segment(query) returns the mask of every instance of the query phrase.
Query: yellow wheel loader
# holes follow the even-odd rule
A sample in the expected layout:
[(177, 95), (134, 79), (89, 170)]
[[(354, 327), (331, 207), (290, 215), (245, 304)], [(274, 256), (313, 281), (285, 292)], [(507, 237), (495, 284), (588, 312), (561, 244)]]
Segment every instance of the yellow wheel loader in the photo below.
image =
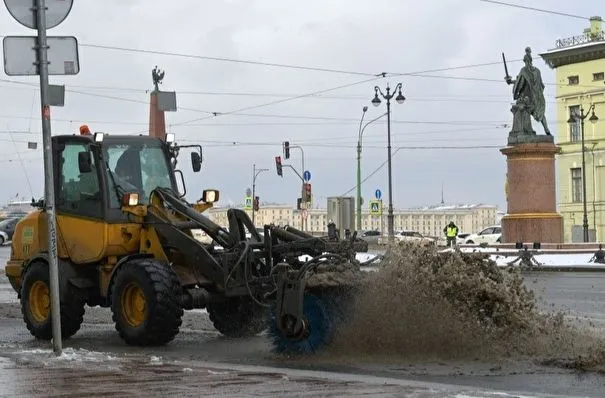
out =
[[(277, 352), (309, 352), (320, 348), (328, 342), (346, 302), (344, 288), (355, 284), (343, 276), (358, 272), (361, 264), (355, 260), (355, 252), (367, 251), (367, 243), (354, 236), (346, 241), (331, 237), (315, 237), (287, 226), (265, 225), (261, 235), (243, 210), (228, 209), (228, 228), (221, 227), (202, 213), (220, 198), (217, 190), (205, 190), (197, 203), (186, 202), (184, 176), (176, 166), (180, 151), (190, 150), (193, 172), (201, 171), (202, 149), (199, 145), (179, 146), (170, 134), (163, 140), (147, 136), (96, 134), (92, 136), (65, 135), (52, 137), (62, 337), (69, 338), (80, 329), (86, 306), (110, 307), (118, 334), (129, 345), (161, 345), (170, 342), (178, 334), (184, 309), (206, 308), (213, 324), (222, 334), (233, 337), (251, 336), (268, 328)], [(10, 258), (6, 266), (6, 275), (20, 299), (24, 321), (33, 336), (40, 339), (52, 339), (45, 200), (35, 202), (38, 209), (18, 223), (12, 242)], [(210, 244), (194, 239), (191, 230), (201, 229), (213, 240)]]

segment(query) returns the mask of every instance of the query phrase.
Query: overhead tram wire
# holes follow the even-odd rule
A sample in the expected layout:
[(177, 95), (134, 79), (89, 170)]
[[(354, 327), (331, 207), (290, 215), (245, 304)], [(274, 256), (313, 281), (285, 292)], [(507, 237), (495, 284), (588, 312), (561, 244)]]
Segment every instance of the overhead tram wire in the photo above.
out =
[(379, 76), (342, 85), (335, 87), (312, 92), (292, 97), (290, 97), (265, 103), (257, 104), (226, 112), (215, 112), (210, 116), (188, 120), (184, 122), (171, 124), (174, 127), (189, 124), (195, 122), (204, 120), (215, 117), (241, 113), (245, 111), (278, 104), (316, 95), (362, 84), (378, 80), (384, 78), (384, 74)]
[(508, 3), (499, 1), (491, 0), (479, 0), (479, 1), (496, 4), (511, 7), (518, 8), (550, 14), (562, 16), (585, 20), (589, 20), (591, 18), (582, 16), (566, 13), (554, 11), (525, 6), (518, 4)]
[[(496, 149), (501, 148), (501, 145), (477, 145), (473, 146), (451, 146), (411, 147), (405, 147), (401, 146), (396, 148), (391, 157), (393, 157), (401, 150), (409, 149), (420, 150), (439, 150), (446, 149), (444, 150), (481, 149)], [(385, 161), (381, 164), (362, 180), (361, 179), (361, 183), (364, 183), (384, 168), (388, 161)], [(345, 196), (354, 191), (358, 187), (356, 185), (350, 189), (339, 196)]]

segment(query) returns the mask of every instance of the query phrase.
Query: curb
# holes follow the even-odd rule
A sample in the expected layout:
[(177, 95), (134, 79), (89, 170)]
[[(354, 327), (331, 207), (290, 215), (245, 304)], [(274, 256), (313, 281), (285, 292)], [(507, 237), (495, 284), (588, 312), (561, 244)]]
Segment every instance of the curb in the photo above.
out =
[[(605, 272), (605, 267), (601, 266), (536, 266), (531, 268), (527, 267), (521, 268), (521, 273), (546, 272)], [(502, 268), (506, 268), (508, 266), (499, 266)]]

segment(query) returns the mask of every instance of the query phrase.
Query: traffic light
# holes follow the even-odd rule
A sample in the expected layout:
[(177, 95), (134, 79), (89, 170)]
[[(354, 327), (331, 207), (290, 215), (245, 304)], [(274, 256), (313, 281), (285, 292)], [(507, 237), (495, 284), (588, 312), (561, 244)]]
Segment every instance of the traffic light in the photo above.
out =
[(278, 175), (283, 177), (282, 163), (280, 155), (275, 157), (276, 167), (277, 173)]
[(303, 201), (306, 202), (310, 202), (312, 197), (311, 184), (309, 183), (305, 183), (303, 187)]
[(290, 150), (289, 141), (285, 141), (283, 144), (284, 153), (284, 157), (285, 159), (289, 159), (290, 155)]
[(260, 205), (260, 200), (259, 196), (255, 196), (253, 204), (253, 207), (254, 211), (259, 211)]

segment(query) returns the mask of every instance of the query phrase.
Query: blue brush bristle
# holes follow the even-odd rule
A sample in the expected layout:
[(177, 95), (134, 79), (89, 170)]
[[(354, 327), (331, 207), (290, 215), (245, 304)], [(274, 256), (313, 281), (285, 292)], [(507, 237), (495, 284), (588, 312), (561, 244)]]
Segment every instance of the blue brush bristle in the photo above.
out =
[(271, 316), (271, 323), (269, 332), (273, 345), (274, 351), (278, 353), (299, 354), (307, 354), (316, 352), (329, 342), (332, 335), (334, 324), (329, 307), (329, 304), (322, 299), (314, 295), (306, 294), (303, 301), (303, 315), (309, 326), (309, 332), (308, 336), (302, 339), (290, 339), (284, 336), (277, 326), (275, 315), (275, 309), (273, 309)]

